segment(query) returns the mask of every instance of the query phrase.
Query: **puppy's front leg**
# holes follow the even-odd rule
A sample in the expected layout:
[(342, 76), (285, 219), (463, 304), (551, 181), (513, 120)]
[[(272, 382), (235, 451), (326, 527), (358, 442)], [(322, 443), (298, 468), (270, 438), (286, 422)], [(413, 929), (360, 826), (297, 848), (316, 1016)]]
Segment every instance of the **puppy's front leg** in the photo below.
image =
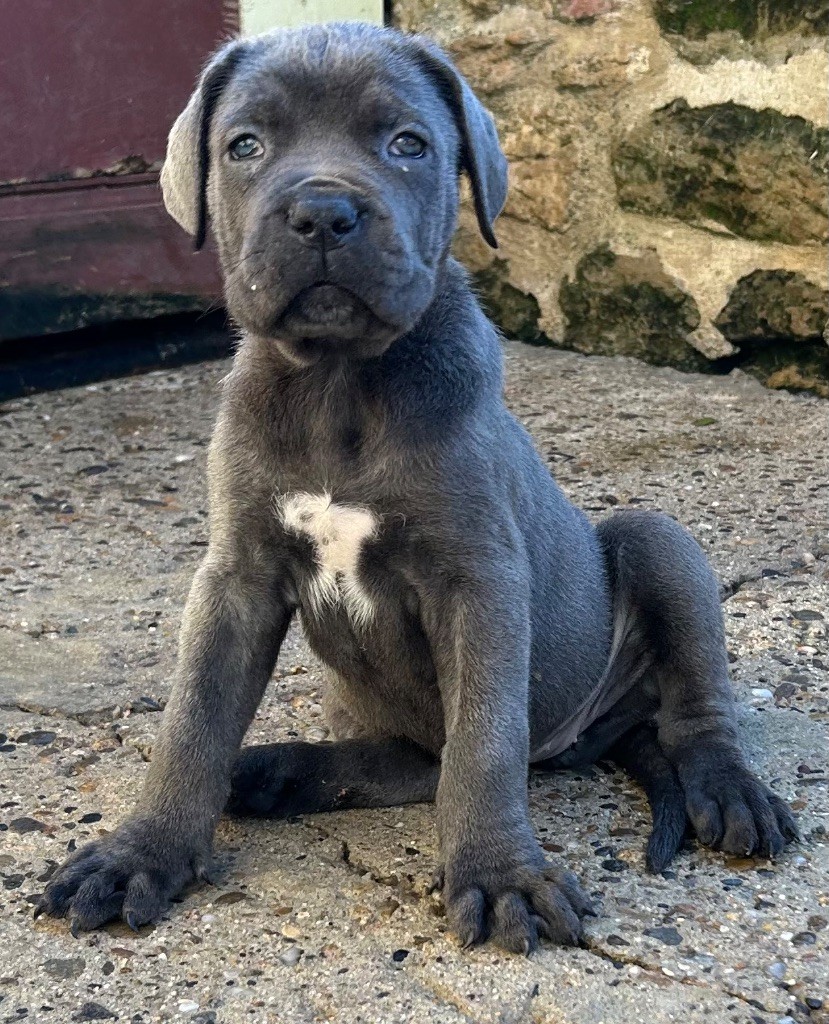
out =
[(528, 689), (530, 642), (528, 582), (520, 573), (494, 569), (472, 584), (452, 589), (434, 626), (439, 681), (444, 703), (447, 732), (437, 796), (437, 815), (443, 864), (442, 885), (450, 924), (464, 947), (489, 938), (507, 950), (528, 954), (541, 936), (562, 944), (576, 944), (581, 931), (580, 917), (591, 910), (589, 902), (572, 875), (548, 865), (533, 833), (528, 811)]
[(241, 555), (209, 555), (195, 577), (184, 615), (177, 675), (142, 795), (134, 814), (110, 834), (83, 847), (56, 872), (47, 887), (39, 910), (70, 918), (73, 932), (97, 927), (120, 915), (133, 929), (157, 917), (168, 903), (188, 882), (204, 875), (210, 858), (214, 829), (229, 792), (232, 763), (268, 680), (292, 613), (280, 594), (278, 567), (266, 551)]

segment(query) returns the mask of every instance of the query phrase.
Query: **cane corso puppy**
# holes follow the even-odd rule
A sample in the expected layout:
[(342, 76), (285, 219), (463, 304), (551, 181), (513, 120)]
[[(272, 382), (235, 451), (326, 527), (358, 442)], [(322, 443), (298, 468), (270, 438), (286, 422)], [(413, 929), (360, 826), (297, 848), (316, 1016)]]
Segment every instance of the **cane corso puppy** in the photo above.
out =
[[(450, 249), (459, 203), (459, 173), (468, 176), (480, 231), (490, 245), (507, 190), (507, 169), (492, 119), (443, 52), (424, 39), (357, 23), (271, 33), (229, 43), (213, 57), (171, 133), (162, 182), (168, 211), (202, 245), (209, 219), (218, 244), (228, 309), (242, 333), (209, 453), (210, 543), (185, 609), (176, 679), (142, 795), (131, 817), (110, 834), (78, 850), (52, 877), (38, 910), (69, 917), (73, 930), (91, 929), (120, 914), (133, 928), (155, 919), (182, 888), (206, 872), (221, 811), (274, 816), (435, 800), (441, 853), (437, 872), (451, 925), (464, 946), (489, 938), (509, 950), (529, 952), (541, 937), (575, 944), (589, 903), (572, 874), (546, 864), (528, 816), (528, 765), (576, 766), (606, 755), (627, 768), (647, 789), (655, 818), (647, 856), (653, 871), (666, 867), (690, 825), (703, 843), (739, 855), (774, 856), (797, 834), (787, 806), (750, 773), (738, 743), (717, 584), (697, 543), (669, 517), (642, 511), (619, 511), (596, 528), (562, 495), (523, 429), (504, 406), (501, 344)], [(327, 668), (326, 708), (334, 742), (239, 747), (272, 672), (285, 632), (298, 612), (310, 646)]]

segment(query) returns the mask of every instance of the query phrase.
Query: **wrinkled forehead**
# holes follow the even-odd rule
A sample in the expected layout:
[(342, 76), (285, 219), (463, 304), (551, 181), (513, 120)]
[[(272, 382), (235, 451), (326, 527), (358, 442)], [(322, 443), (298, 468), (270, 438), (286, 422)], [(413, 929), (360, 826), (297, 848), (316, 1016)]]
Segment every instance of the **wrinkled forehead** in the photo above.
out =
[(362, 124), (378, 128), (408, 120), (425, 124), (432, 131), (454, 136), (451, 114), (435, 80), (414, 56), (380, 40), (367, 41), (334, 35), (326, 37), (311, 32), (278, 34), (254, 41), (242, 55), (213, 115), (217, 129), (234, 124), (286, 124), (310, 127), (323, 124), (335, 129)]

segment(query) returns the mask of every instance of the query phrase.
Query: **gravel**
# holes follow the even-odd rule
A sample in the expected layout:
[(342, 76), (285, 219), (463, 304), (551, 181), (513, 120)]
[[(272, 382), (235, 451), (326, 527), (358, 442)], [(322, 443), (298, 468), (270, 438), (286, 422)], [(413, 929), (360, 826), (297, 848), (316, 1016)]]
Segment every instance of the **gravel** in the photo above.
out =
[[(211, 363), (10, 401), (0, 409), (0, 710), (0, 1021), (128, 1020), (229, 1024), (255, 1022), (532, 1022), (536, 1024), (622, 1024), (642, 1022), (829, 1022), (829, 866), (827, 781), (829, 546), (829, 406), (819, 400), (766, 391), (740, 375), (714, 378), (508, 344), (507, 395), (569, 495), (597, 519), (617, 507), (660, 507), (690, 526), (720, 574), (733, 678), (749, 760), (796, 809), (804, 841), (773, 863), (724, 856), (688, 844), (668, 873), (647, 875), (643, 857), (649, 822), (642, 791), (610, 765), (530, 777), (529, 800), (535, 829), (549, 856), (573, 866), (600, 909), (580, 950), (543, 948), (528, 960), (487, 948), (462, 953), (448, 932), (439, 899), (427, 892), (437, 854), (433, 810), (425, 806), (346, 812), (279, 822), (222, 821), (217, 840), (216, 886), (187, 893), (159, 922), (135, 935), (120, 922), (73, 940), (65, 923), (31, 917), (37, 895), (66, 853), (115, 826), (135, 800), (169, 689), (178, 626), (188, 584), (205, 548), (204, 456), (226, 363)], [(325, 737), (319, 668), (299, 635), (292, 631), (248, 738), (252, 742)]]

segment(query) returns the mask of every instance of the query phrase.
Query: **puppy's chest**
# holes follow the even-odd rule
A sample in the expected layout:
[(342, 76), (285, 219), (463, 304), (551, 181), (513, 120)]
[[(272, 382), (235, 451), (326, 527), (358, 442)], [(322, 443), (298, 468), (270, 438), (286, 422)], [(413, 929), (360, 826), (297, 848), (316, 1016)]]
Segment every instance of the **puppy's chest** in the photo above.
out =
[(379, 533), (380, 517), (365, 505), (338, 503), (327, 493), (299, 492), (283, 494), (277, 501), (277, 515), (282, 526), (288, 534), (305, 539), (311, 546), (311, 562), (299, 583), (301, 604), (314, 616), (320, 616), (326, 609), (343, 608), (356, 626), (365, 626), (369, 624), (376, 614), (375, 604), (361, 579), (360, 561), (365, 548)]

